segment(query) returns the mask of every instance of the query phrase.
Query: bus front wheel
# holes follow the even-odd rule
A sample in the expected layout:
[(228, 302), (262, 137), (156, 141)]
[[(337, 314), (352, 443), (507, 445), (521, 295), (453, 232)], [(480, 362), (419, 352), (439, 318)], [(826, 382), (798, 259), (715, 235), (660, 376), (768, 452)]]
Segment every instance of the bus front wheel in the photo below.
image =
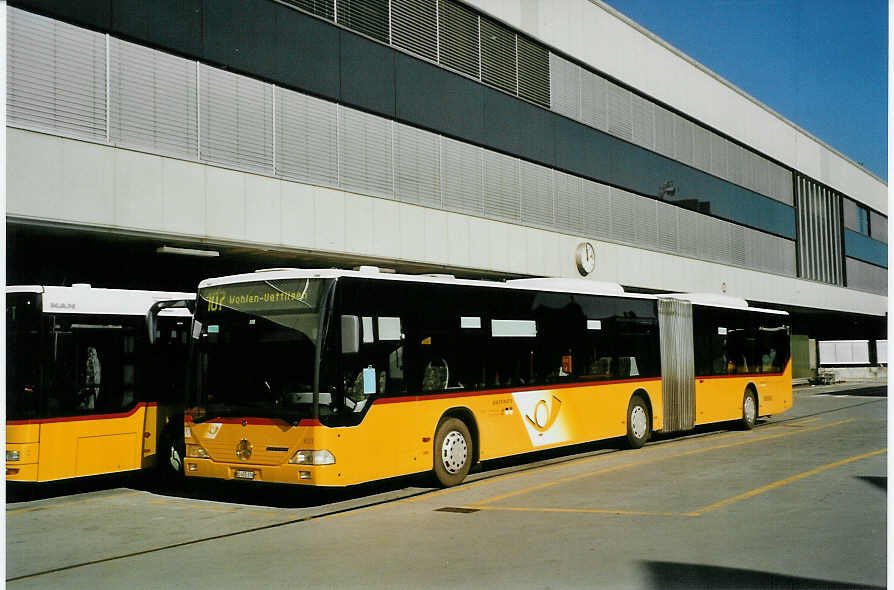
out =
[(456, 418), (448, 418), (439, 424), (434, 439), (433, 451), (434, 457), (434, 474), (441, 486), (450, 487), (459, 484), (464, 480), (470, 469), (473, 455), (472, 440), (468, 427), (464, 422)]
[(753, 391), (749, 387), (745, 392), (743, 399), (743, 414), (741, 420), (741, 425), (743, 429), (749, 430), (754, 428), (757, 416), (757, 402)]
[(651, 413), (645, 399), (639, 394), (635, 394), (631, 399), (628, 406), (627, 415), (627, 440), (631, 448), (636, 449), (640, 448), (649, 440), (651, 433)]

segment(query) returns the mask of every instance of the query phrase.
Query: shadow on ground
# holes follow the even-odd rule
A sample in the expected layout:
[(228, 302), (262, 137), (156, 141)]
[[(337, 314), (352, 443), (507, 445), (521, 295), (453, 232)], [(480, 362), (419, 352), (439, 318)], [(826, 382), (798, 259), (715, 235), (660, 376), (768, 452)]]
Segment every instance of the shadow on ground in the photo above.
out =
[(887, 476), (857, 476), (857, 478), (870, 484), (886, 492), (887, 488)]
[(762, 588), (760, 589), (798, 590), (878, 589), (883, 587), (840, 582), (836, 581), (797, 577), (765, 572), (705, 565), (671, 562), (643, 561), (649, 577), (648, 588), (667, 590), (688, 590), (694, 588), (712, 588), (724, 590)]

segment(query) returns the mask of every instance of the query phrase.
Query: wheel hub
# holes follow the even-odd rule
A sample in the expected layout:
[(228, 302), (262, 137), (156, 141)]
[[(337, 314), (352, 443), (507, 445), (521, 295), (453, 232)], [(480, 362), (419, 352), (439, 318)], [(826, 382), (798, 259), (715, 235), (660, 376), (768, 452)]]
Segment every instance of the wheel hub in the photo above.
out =
[(645, 435), (647, 427), (647, 418), (645, 410), (642, 406), (635, 406), (631, 412), (631, 417), (630, 422), (633, 435), (637, 438), (641, 438)]
[(745, 418), (749, 423), (754, 421), (756, 417), (756, 409), (754, 400), (753, 396), (748, 395), (745, 400), (744, 411)]
[(441, 453), (443, 465), (449, 473), (454, 474), (460, 471), (466, 462), (468, 454), (468, 448), (465, 439), (461, 433), (455, 430), (448, 433), (443, 440)]

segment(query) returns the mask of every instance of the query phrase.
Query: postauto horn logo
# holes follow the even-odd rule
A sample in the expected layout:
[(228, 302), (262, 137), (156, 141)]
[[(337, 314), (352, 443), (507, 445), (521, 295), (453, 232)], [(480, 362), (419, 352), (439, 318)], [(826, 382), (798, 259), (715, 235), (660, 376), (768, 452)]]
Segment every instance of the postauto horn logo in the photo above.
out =
[(569, 433), (560, 412), (563, 402), (550, 391), (528, 391), (513, 393), (513, 397), (522, 417), (532, 445), (541, 446), (563, 442), (569, 440)]

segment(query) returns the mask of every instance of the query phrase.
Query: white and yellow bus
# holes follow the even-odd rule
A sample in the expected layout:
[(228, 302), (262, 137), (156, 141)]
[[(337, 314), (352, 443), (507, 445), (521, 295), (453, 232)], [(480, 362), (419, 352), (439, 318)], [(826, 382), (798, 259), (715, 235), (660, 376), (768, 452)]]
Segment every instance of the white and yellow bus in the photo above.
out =
[(192, 304), (196, 294), (95, 288), (82, 284), (69, 287), (49, 286), (10, 286), (6, 288), (6, 472), (7, 481), (40, 482), (133, 470), (181, 461), (183, 392)]
[(498, 282), (360, 271), (280, 269), (201, 281), (193, 327), (185, 432), (187, 476), (326, 486), (340, 486), (431, 470), (444, 487), (461, 483), (475, 462), (612, 437), (625, 437), (634, 448), (645, 444), (653, 431), (684, 431), (700, 424), (737, 420), (750, 429), (759, 416), (782, 413), (792, 407), (788, 315), (783, 312), (750, 308), (744, 300), (717, 296), (656, 296), (625, 293), (620, 286), (568, 279), (527, 279)]

